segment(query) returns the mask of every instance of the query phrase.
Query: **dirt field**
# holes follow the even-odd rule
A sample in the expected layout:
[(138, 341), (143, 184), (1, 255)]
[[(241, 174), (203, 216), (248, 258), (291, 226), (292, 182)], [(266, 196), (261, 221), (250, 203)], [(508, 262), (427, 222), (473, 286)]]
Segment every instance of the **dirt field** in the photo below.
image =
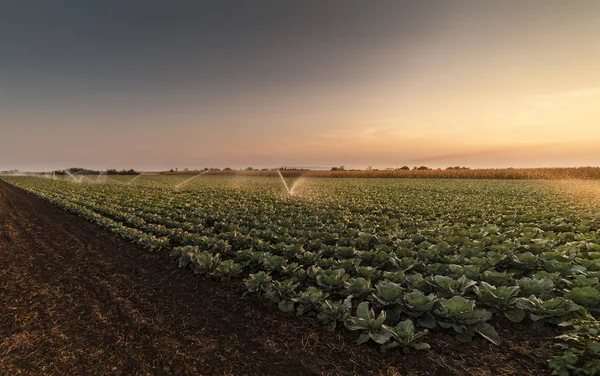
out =
[(103, 374), (126, 375), (194, 374), (211, 375), (357, 375), (373, 374), (396, 375), (546, 375), (547, 350), (541, 346), (556, 333), (546, 328), (539, 329), (527, 324), (516, 326), (506, 322), (494, 323), (503, 339), (503, 346), (494, 346), (481, 339), (465, 345), (444, 334), (431, 334), (426, 338), (433, 350), (404, 354), (400, 351), (381, 353), (376, 346), (355, 344), (356, 334), (347, 331), (331, 334), (311, 319), (284, 314), (253, 297), (242, 297), (244, 290), (240, 280), (224, 283), (197, 277), (187, 270), (179, 270), (167, 255), (149, 253), (39, 199), (0, 181), (0, 375), (55, 375)]

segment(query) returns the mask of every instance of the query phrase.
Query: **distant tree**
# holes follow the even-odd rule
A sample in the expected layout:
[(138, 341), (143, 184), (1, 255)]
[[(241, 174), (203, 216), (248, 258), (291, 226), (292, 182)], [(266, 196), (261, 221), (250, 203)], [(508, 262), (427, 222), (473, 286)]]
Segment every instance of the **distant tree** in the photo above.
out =
[(345, 166), (343, 165), (339, 166), (335, 166), (331, 168), (331, 171), (345, 171)]
[(401, 166), (403, 167), (398, 168), (398, 170), (410, 170), (410, 167), (406, 166)]
[(107, 169), (105, 173), (108, 175), (137, 175), (141, 174), (133, 169), (127, 169), (129, 170), (123, 169), (119, 171), (118, 171), (115, 169)]
[(124, 169), (120, 171), (119, 170), (119, 175), (139, 175), (139, 173), (133, 169), (126, 170)]
[[(273, 171), (281, 170), (290, 171), (307, 171), (309, 170), (305, 168), (291, 167), (287, 166), (283, 166), (281, 167), (270, 169)], [(265, 170), (269, 170), (267, 169), (262, 169)]]
[(229, 171), (233, 170), (229, 167), (227, 167), (223, 169), (225, 170), (223, 171)]
[(426, 166), (424, 166), (416, 167), (416, 166), (412, 169), (415, 170), (430, 170), (432, 169)]
[(252, 167), (248, 167), (244, 170), (248, 171), (252, 171), (255, 169)]

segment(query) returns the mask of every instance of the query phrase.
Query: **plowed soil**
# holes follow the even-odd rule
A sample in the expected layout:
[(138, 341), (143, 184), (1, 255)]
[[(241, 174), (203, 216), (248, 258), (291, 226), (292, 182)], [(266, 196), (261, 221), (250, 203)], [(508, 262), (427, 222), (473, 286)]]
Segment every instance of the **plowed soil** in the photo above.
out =
[(178, 269), (165, 253), (151, 253), (115, 237), (108, 232), (0, 180), (0, 375), (88, 375), (92, 374), (133, 375), (326, 375), (547, 375), (548, 350), (542, 345), (556, 335), (552, 329), (510, 324), (503, 321), (494, 323), (503, 339), (502, 346), (494, 346), (480, 338), (466, 345), (459, 343), (449, 334), (432, 333), (426, 337), (433, 349), (427, 351), (391, 351), (383, 353), (374, 345), (355, 345), (357, 334), (346, 330), (330, 334), (313, 319), (284, 314), (269, 304), (251, 296), (243, 297), (244, 289), (240, 279), (224, 283), (197, 276), (187, 270)]

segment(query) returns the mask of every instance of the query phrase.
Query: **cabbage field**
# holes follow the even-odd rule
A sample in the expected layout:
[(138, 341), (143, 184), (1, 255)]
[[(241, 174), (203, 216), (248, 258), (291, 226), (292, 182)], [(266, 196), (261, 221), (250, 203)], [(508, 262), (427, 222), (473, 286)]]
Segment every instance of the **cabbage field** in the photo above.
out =
[(427, 349), (427, 331), (443, 331), (453, 334), (459, 342), (480, 337), (499, 346), (503, 343), (493, 324), (508, 321), (563, 326), (564, 334), (555, 340), (564, 350), (564, 355), (550, 360), (550, 367), (558, 374), (600, 375), (600, 347), (597, 318), (600, 311), (600, 204), (600, 183), (588, 182), (579, 190), (576, 182), (507, 180), (367, 179), (286, 178), (287, 189), (278, 178), (204, 175), (187, 182), (189, 176), (156, 176), (124, 177), (73, 179), (6, 176), (2, 179), (43, 198), (152, 251), (168, 251), (179, 266), (216, 279), (238, 278), (250, 294), (270, 301), (286, 313), (315, 317), (330, 330), (355, 330), (359, 342), (373, 341), (386, 348)]

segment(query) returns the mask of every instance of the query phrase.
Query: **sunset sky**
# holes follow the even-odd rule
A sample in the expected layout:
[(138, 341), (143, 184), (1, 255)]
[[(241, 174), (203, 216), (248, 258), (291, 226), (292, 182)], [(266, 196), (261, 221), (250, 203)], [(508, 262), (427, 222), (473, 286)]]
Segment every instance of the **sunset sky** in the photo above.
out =
[(0, 169), (44, 170), (71, 167), (156, 169), (218, 167), (329, 167), (340, 164), (352, 168), (414, 166), (526, 167), (600, 165), (600, 1), (528, 0), (353, 1), (349, 0), (258, 1), (70, 1), (17, 0), (0, 2)]

